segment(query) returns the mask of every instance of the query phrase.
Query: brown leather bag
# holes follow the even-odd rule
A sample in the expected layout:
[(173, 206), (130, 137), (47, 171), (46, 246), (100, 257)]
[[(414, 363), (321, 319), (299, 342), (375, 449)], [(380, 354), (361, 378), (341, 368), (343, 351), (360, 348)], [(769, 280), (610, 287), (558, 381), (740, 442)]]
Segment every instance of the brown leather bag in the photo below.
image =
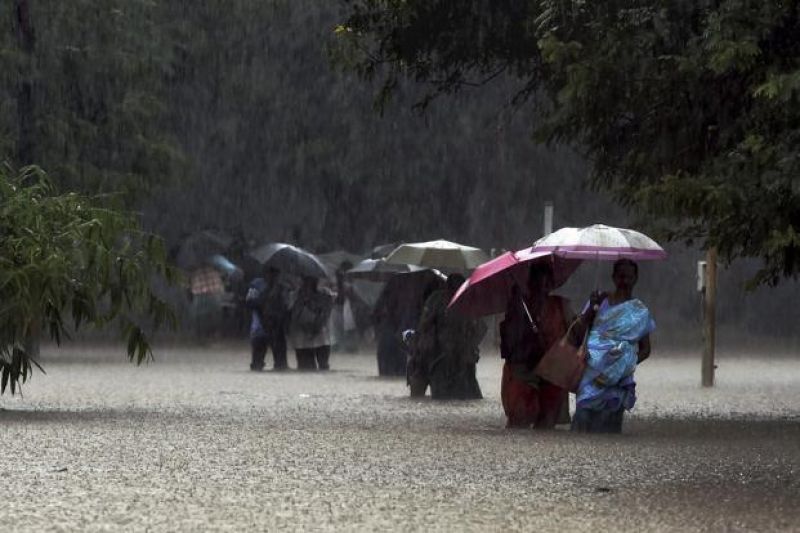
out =
[(553, 344), (544, 354), (534, 369), (535, 373), (546, 380), (567, 390), (573, 392), (577, 391), (578, 385), (586, 367), (586, 342), (588, 337), (589, 327), (584, 336), (580, 346), (574, 346), (569, 340), (570, 332), (580, 318), (576, 318), (570, 326), (564, 336)]

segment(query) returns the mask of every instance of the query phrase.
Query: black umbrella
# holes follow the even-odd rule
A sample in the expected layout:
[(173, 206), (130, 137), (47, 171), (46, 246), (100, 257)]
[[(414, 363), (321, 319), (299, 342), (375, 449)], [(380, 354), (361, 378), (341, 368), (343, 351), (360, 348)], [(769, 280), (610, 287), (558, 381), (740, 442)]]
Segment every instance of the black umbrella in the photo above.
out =
[(405, 329), (415, 329), (422, 312), (426, 298), (435, 290), (446, 288), (446, 278), (441, 272), (431, 269), (424, 269), (412, 272), (395, 274), (386, 284), (375, 306), (376, 313), (381, 316), (399, 332)]
[(265, 267), (274, 268), (285, 273), (297, 276), (306, 276), (318, 278), (325, 278), (330, 277), (330, 273), (323, 263), (313, 254), (301, 248), (286, 243), (270, 243), (257, 248), (251, 252), (251, 256)]
[(411, 265), (405, 265), (391, 264), (382, 259), (365, 259), (344, 274), (349, 278), (354, 279), (362, 279), (368, 281), (383, 282), (387, 281), (399, 273), (406, 273), (426, 269), (423, 267), (419, 267)]
[(210, 258), (215, 255), (226, 255), (229, 248), (233, 241), (230, 237), (221, 233), (210, 230), (203, 230), (191, 234), (180, 243), (176, 253), (174, 263), (180, 268), (186, 270), (193, 270), (209, 263)]

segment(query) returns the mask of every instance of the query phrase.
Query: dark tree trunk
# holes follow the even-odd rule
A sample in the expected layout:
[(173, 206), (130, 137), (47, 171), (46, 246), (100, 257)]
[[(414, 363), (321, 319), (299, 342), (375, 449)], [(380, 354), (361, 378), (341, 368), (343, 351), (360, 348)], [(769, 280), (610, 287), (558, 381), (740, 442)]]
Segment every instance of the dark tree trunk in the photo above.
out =
[[(33, 84), (35, 61), (35, 51), (36, 37), (31, 17), (29, 0), (14, 0), (14, 16), (16, 35), (20, 51), (24, 54), (24, 61), (20, 73), (17, 98), (17, 108), (19, 132), (17, 142), (17, 164), (21, 167), (30, 165), (35, 162), (35, 113)], [(37, 358), (39, 354), (39, 342), (41, 335), (41, 323), (37, 320), (33, 320), (24, 342), (24, 349), (29, 357)]]
[(30, 7), (31, 2), (27, 0), (14, 0), (15, 16), (15, 27), (19, 48), (26, 58), (20, 73), (17, 101), (19, 133), (17, 149), (17, 163), (21, 166), (29, 165), (34, 163), (34, 152), (35, 148), (34, 133), (35, 124), (34, 115), (33, 80), (35, 59), (34, 55), (36, 40), (35, 33), (31, 18)]

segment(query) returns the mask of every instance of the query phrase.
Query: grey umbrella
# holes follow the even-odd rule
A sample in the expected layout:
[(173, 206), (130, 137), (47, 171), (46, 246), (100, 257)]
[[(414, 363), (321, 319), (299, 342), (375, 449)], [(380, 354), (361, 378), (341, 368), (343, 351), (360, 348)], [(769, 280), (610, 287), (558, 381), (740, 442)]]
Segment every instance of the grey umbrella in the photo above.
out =
[(418, 265), (438, 268), (464, 270), (471, 270), (489, 260), (488, 255), (481, 249), (443, 240), (425, 242), (401, 244), (385, 258), (388, 263)]
[(274, 268), (285, 273), (297, 276), (308, 276), (318, 278), (325, 278), (330, 277), (330, 272), (320, 260), (313, 254), (301, 248), (286, 243), (270, 243), (257, 248), (251, 252), (251, 256), (264, 266)]
[(380, 259), (384, 258), (392, 252), (397, 247), (399, 243), (388, 243), (386, 244), (378, 245), (372, 248), (372, 249), (369, 253), (370, 258), (375, 259)]

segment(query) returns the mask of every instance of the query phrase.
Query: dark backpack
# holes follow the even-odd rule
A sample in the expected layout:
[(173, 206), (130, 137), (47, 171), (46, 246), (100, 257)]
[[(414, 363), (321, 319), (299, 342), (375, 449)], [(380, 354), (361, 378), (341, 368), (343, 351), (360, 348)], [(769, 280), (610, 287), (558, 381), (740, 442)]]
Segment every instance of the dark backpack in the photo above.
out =
[(295, 303), (295, 309), (292, 318), (295, 325), (308, 334), (315, 334), (323, 328), (329, 317), (333, 306), (333, 299), (330, 295), (319, 291), (304, 296)]
[(261, 302), (261, 307), (262, 315), (268, 320), (272, 322), (284, 322), (289, 312), (289, 308), (287, 303), (286, 290), (280, 283), (274, 282), (265, 290)]

